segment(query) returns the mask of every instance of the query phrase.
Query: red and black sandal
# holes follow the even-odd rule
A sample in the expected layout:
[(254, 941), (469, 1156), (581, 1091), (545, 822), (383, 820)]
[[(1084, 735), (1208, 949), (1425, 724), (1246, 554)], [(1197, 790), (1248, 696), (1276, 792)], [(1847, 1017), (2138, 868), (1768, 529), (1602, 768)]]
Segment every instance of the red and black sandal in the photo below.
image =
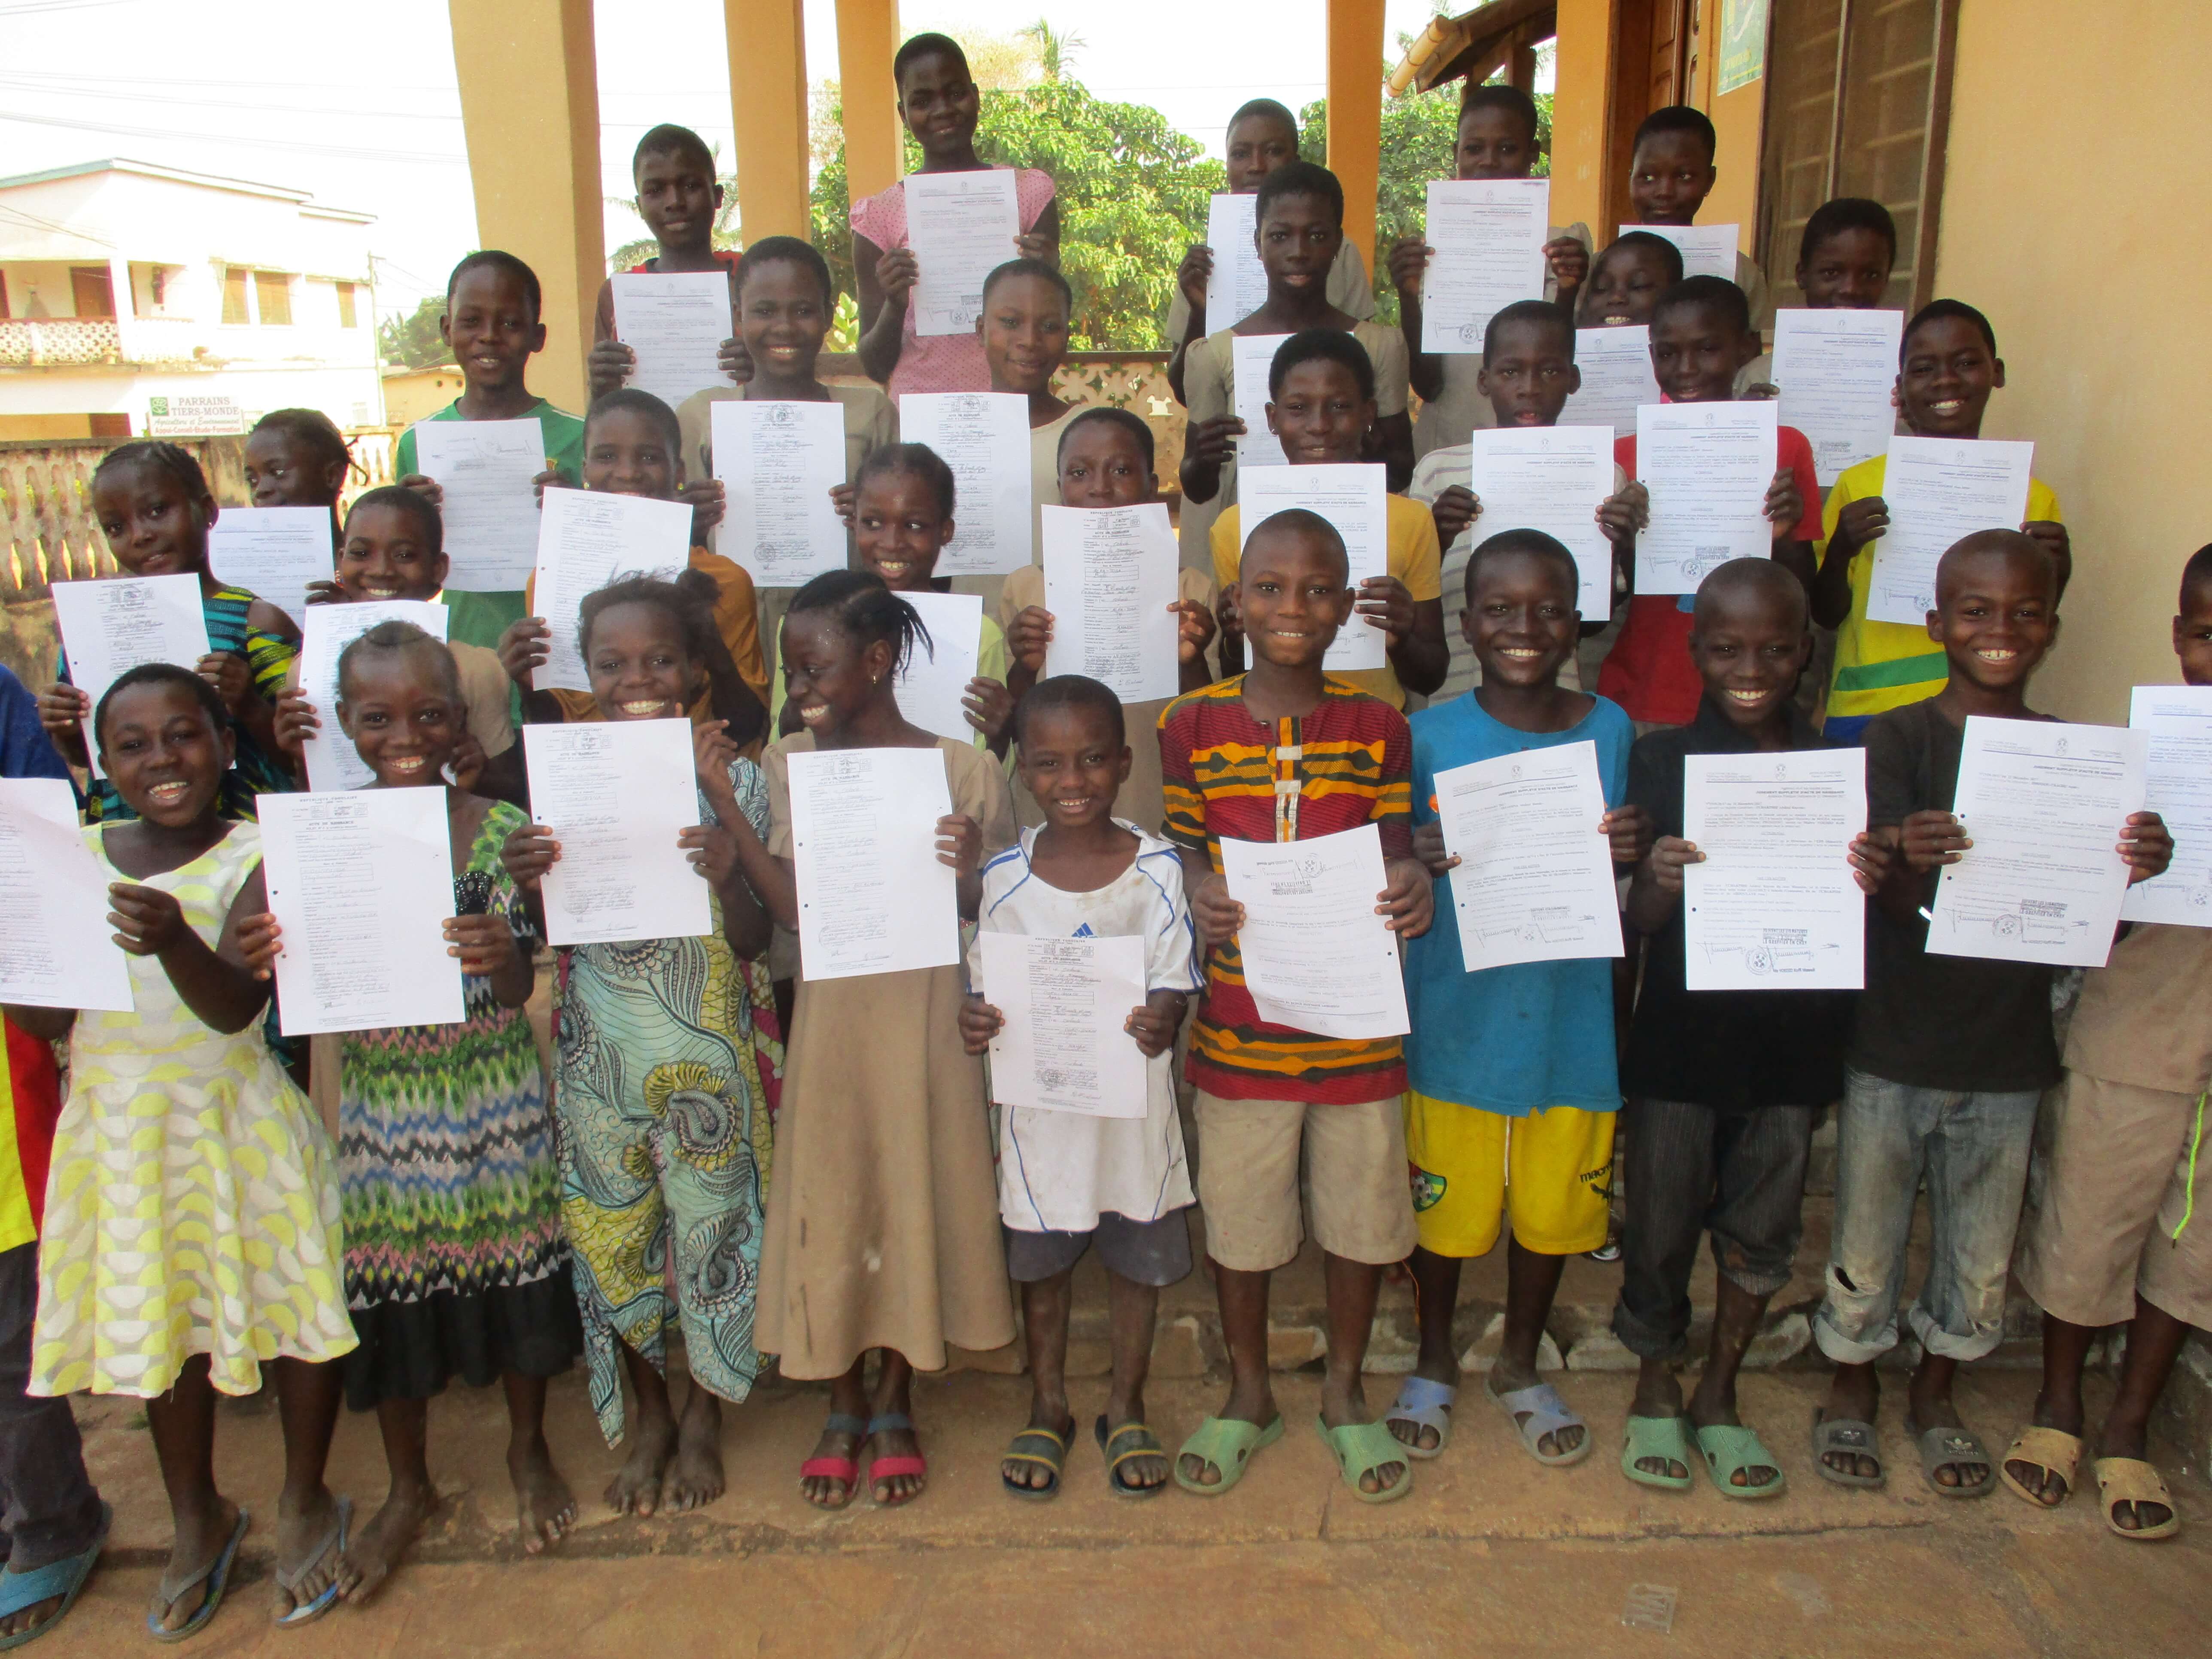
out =
[[(841, 1483), (844, 1495), (833, 1504), (809, 1498), (818, 1508), (833, 1510), (846, 1507), (860, 1483), (860, 1468), (856, 1457), (823, 1457), (805, 1459), (799, 1472), (802, 1480), (824, 1478)], [(841, 1434), (853, 1437), (857, 1442), (865, 1440), (871, 1426), (859, 1417), (834, 1412), (829, 1414), (823, 1434)]]

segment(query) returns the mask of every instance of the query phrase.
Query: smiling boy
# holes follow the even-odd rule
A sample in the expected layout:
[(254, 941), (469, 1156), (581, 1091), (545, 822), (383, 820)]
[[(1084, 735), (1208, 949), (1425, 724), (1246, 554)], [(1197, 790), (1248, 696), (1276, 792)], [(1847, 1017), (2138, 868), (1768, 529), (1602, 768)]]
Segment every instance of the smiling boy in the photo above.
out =
[[(1692, 226), (1717, 181), (1717, 133), (1710, 118), (1690, 106), (1673, 105), (1652, 112), (1637, 129), (1631, 164), (1630, 196), (1637, 223), (1685, 227)], [(1771, 331), (1774, 310), (1765, 276), (1759, 265), (1739, 250), (1735, 256), (1735, 282), (1746, 295), (1754, 333)]]

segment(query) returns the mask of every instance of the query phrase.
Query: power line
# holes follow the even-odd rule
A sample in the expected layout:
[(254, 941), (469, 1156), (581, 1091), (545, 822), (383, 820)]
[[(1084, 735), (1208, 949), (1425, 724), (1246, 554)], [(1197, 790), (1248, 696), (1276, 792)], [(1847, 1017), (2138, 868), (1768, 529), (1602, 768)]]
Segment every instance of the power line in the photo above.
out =
[(465, 155), (372, 149), (315, 143), (295, 139), (266, 139), (131, 125), (110, 122), (76, 120), (65, 118), (30, 115), (0, 112), (0, 121), (131, 137), (241, 147), (359, 160), (402, 163), (466, 166)]

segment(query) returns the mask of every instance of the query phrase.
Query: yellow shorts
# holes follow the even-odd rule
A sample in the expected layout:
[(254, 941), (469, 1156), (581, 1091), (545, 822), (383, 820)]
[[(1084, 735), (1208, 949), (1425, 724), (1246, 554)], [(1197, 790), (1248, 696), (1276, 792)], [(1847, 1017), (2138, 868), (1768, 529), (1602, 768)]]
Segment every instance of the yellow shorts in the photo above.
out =
[(1411, 1092), (1405, 1097), (1406, 1139), (1416, 1225), (1421, 1247), (1437, 1255), (1462, 1258), (1482, 1255), (1493, 1248), (1507, 1219), (1522, 1246), (1536, 1253), (1565, 1255), (1600, 1249), (1607, 1237), (1615, 1115), (1559, 1105), (1518, 1119)]

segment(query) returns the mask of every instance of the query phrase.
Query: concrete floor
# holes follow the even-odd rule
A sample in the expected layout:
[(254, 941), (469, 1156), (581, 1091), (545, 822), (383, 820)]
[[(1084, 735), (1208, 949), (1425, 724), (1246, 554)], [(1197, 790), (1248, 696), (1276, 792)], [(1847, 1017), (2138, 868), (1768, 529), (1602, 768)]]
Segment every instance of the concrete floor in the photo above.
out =
[[(1291, 1431), (1226, 1498), (1115, 1499), (1085, 1432), (1057, 1502), (1018, 1504), (999, 1491), (995, 1455), (1026, 1409), (1022, 1380), (972, 1371), (924, 1381), (915, 1393), (933, 1486), (911, 1509), (823, 1516), (799, 1499), (795, 1476), (827, 1404), (820, 1390), (772, 1385), (725, 1417), (729, 1494), (697, 1516), (646, 1522), (608, 1517), (596, 1497), (617, 1461), (599, 1442), (576, 1377), (556, 1384), (550, 1434), (583, 1503), (584, 1523), (556, 1557), (526, 1562), (517, 1554), (497, 1393), (453, 1392), (433, 1407), (433, 1462), (449, 1501), (430, 1533), (371, 1608), (338, 1610), (309, 1632), (276, 1632), (266, 1623), (268, 1553), (279, 1470), (274, 1414), (224, 1412), (217, 1459), (228, 1491), (258, 1511), (232, 1600), (191, 1650), (204, 1655), (730, 1655), (1037, 1656), (1138, 1654), (1699, 1656), (1850, 1659), (1916, 1649), (1956, 1656), (2204, 1654), (2203, 1589), (2212, 1562), (2212, 1504), (2169, 1446), (2156, 1449), (2191, 1529), (2168, 1545), (2132, 1545), (2106, 1534), (2091, 1502), (2040, 1514), (2003, 1492), (1972, 1503), (1938, 1498), (1920, 1480), (1892, 1410), (1882, 1424), (1893, 1481), (1881, 1492), (1849, 1492), (1814, 1475), (1805, 1434), (1825, 1380), (1813, 1369), (1746, 1374), (1742, 1406), (1778, 1456), (1791, 1485), (1778, 1502), (1730, 1503), (1705, 1483), (1677, 1496), (1630, 1485), (1618, 1474), (1618, 1437), (1632, 1379), (1601, 1370), (1558, 1379), (1595, 1427), (1598, 1449), (1577, 1468), (1546, 1471), (1517, 1449), (1500, 1417), (1471, 1389), (1456, 1440), (1403, 1502), (1376, 1507), (1352, 1502), (1310, 1428), (1317, 1383), (1309, 1372), (1277, 1378)], [(108, 1559), (65, 1626), (40, 1644), (41, 1659), (147, 1651), (141, 1619), (167, 1543), (166, 1509), (136, 1403), (87, 1404), (88, 1459), (118, 1516)], [(1966, 1418), (1999, 1449), (2033, 1399), (2032, 1374), (1986, 1369), (1961, 1389)], [(332, 1484), (372, 1510), (385, 1484), (373, 1420), (347, 1417), (332, 1459)], [(1151, 1401), (1153, 1423), (1170, 1447), (1219, 1401), (1218, 1382), (1164, 1380)], [(1623, 1626), (1623, 1608), (1639, 1584), (1676, 1593), (1671, 1634)], [(1077, 1386), (1079, 1417), (1099, 1409), (1102, 1382)]]

